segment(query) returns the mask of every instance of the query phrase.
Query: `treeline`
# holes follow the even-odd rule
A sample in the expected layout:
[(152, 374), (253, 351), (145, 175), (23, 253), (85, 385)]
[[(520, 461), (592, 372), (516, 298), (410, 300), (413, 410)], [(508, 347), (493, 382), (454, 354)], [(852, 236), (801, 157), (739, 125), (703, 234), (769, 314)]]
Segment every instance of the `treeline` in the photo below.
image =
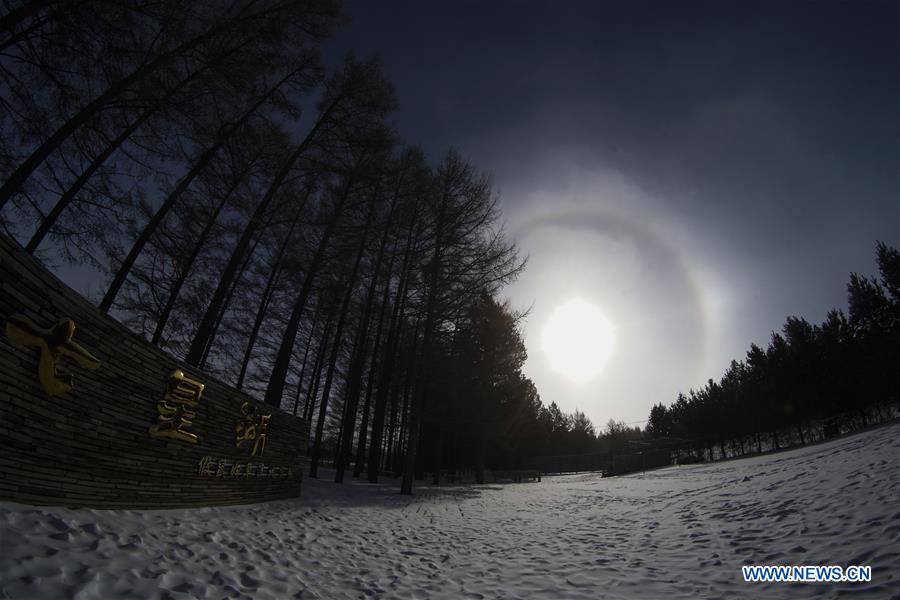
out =
[[(428, 474), (436, 485), (444, 472), (451, 478), (466, 470), (474, 470), (475, 482), (484, 483), (486, 469), (530, 469), (537, 457), (599, 453), (611, 459), (613, 455), (635, 450), (633, 444), (644, 438), (641, 429), (610, 420), (603, 432), (598, 432), (586, 414), (577, 410), (570, 414), (561, 411), (555, 402), (544, 407), (534, 384), (520, 372), (527, 356), (519, 328), (523, 315), (512, 311), (508, 305), (499, 303), (488, 295), (483, 295), (480, 300), (471, 304), (454, 320), (445, 324), (445, 334), (436, 349), (437, 363), (428, 372), (430, 379), (426, 383), (429, 401), (422, 414), (422, 436), (413, 473), (420, 480)], [(397, 474), (401, 472), (400, 464), (391, 467)]]
[(533, 385), (520, 374), (525, 353), (515, 327), (518, 316), (492, 298), (525, 267), (512, 242), (506, 238), (490, 180), (452, 150), (435, 165), (399, 139), (389, 124), (397, 102), (378, 62), (349, 56), (329, 73), (319, 50), (341, 20), (340, 3), (331, 0), (135, 1), (47, 1), (8, 3), (0, 19), (0, 68), (2, 140), (0, 206), (3, 231), (46, 261), (88, 265), (106, 275), (104, 287), (93, 294), (98, 305), (171, 354), (311, 423), (311, 475), (326, 461), (333, 461), (339, 482), (348, 468), (374, 482), (384, 471), (403, 475), (402, 492), (411, 493), (414, 472), (449, 462), (483, 467), (487, 459), (514, 463), (526, 450), (528, 433), (542, 407)]
[(651, 410), (645, 434), (658, 444), (678, 448), (684, 460), (701, 460), (741, 455), (834, 436), (857, 423), (863, 427), (890, 417), (893, 406), (900, 398), (900, 256), (896, 249), (879, 242), (877, 248), (879, 280), (852, 274), (848, 286), (848, 316), (841, 310), (832, 310), (821, 325), (812, 325), (803, 318), (789, 317), (781, 332), (774, 332), (766, 350), (752, 343), (744, 361), (733, 361), (719, 381), (709, 380), (704, 388), (680, 395), (671, 406), (656, 405)]
[(644, 436), (640, 426), (629, 427), (626, 423), (610, 419), (602, 429), (598, 429), (584, 413), (577, 409), (570, 414), (561, 411), (553, 401), (547, 408), (541, 407), (538, 413), (537, 432), (534, 442), (535, 456), (602, 454), (609, 455), (626, 452), (637, 447)]

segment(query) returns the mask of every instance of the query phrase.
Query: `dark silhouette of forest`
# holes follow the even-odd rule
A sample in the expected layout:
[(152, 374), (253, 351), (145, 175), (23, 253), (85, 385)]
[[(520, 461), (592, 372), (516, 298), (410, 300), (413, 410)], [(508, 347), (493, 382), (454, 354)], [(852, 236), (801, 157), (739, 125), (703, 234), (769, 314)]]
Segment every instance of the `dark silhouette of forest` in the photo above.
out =
[(526, 265), (505, 232), (490, 179), (453, 150), (434, 162), (392, 130), (396, 99), (378, 61), (349, 54), (337, 68), (327, 69), (320, 49), (343, 20), (340, 3), (332, 0), (239, 0), (231, 2), (50, 1), (9, 3), (0, 19), (0, 126), (2, 130), (0, 206), (3, 232), (49, 265), (70, 264), (98, 273), (91, 296), (98, 306), (179, 359), (310, 422), (310, 475), (327, 462), (341, 482), (349, 469), (373, 482), (386, 473), (403, 477), (402, 492), (411, 493), (414, 474), (444, 463), (477, 470), (481, 481), (485, 464), (514, 463), (533, 450), (535, 424), (544, 409), (533, 385), (520, 371), (526, 354), (517, 330), (520, 316), (494, 298)]
[(847, 286), (849, 315), (838, 309), (829, 312), (824, 322), (816, 326), (799, 317), (788, 317), (781, 332), (773, 332), (767, 349), (752, 343), (744, 361), (733, 361), (718, 382), (711, 379), (702, 389), (682, 394), (668, 407), (660, 403), (652, 408), (644, 435), (656, 444), (676, 449), (682, 462), (738, 456), (827, 438), (891, 418), (900, 396), (900, 252), (879, 241), (877, 247), (878, 279), (852, 274)]
[(718, 382), (653, 409), (646, 433), (611, 420), (600, 436), (584, 413), (565, 414), (553, 403), (547, 408), (521, 369), (526, 356), (519, 329), (522, 315), (497, 300), (499, 291), (526, 266), (506, 234), (490, 179), (453, 149), (435, 161), (399, 137), (391, 125), (398, 103), (378, 61), (349, 54), (337, 68), (326, 68), (320, 49), (343, 20), (336, 0), (237, 0), (229, 3), (162, 0), (158, 2), (45, 0), (7, 3), (0, 20), (0, 173), (0, 228), (51, 267), (66, 264), (97, 273), (90, 295), (97, 305), (170, 354), (310, 423), (310, 475), (315, 477), (324, 463), (335, 468), (336, 482), (351, 472), (374, 483), (385, 474), (402, 477), (401, 491), (410, 494), (416, 475), (473, 469), (481, 482), (486, 468), (521, 468), (537, 455), (623, 452), (646, 437), (695, 455), (761, 450), (763, 437), (783, 445), (788, 428), (807, 441), (812, 423), (837, 416), (839, 428), (854, 414), (868, 424), (897, 393), (898, 267), (896, 251), (879, 245), (882, 282), (851, 278), (849, 318), (835, 310), (820, 327), (792, 317), (766, 350), (755, 347)]

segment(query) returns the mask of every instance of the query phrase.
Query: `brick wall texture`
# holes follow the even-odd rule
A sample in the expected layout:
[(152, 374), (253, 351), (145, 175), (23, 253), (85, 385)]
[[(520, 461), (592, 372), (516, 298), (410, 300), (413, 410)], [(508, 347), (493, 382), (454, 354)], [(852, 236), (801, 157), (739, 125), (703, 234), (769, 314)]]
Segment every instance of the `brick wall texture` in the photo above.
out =
[[(24, 503), (109, 508), (164, 508), (247, 503), (298, 496), (300, 491), (308, 430), (307, 422), (264, 405), (195, 368), (184, 365), (106, 315), (58, 279), (7, 237), (0, 236), (0, 463), (0, 498)], [(74, 374), (74, 389), (60, 395), (47, 396), (37, 376), (41, 349), (14, 344), (4, 332), (9, 316), (23, 314), (41, 328), (51, 328), (62, 318), (71, 318), (77, 326), (73, 340), (102, 362), (98, 370), (85, 369), (66, 356), (59, 359), (60, 370)], [(170, 376), (176, 369), (205, 385), (191, 425), (182, 428), (197, 435), (198, 443), (151, 436), (149, 429), (159, 421), (158, 402), (164, 398)], [(249, 401), (259, 415), (271, 414), (261, 455), (251, 456), (254, 440), (237, 445), (236, 427), (242, 420), (242, 406)]]

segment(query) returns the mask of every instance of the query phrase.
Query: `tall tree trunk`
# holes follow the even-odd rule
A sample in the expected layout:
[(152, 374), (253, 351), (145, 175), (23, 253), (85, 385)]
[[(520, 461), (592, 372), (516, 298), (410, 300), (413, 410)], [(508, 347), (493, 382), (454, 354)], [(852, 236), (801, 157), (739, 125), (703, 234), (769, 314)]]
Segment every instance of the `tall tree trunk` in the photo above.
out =
[[(66, 8), (66, 4), (74, 4), (73, 0), (61, 0), (57, 2), (45, 0), (31, 0), (18, 9), (0, 17), (0, 31), (11, 33), (9, 37), (0, 41), (0, 53), (5, 53), (7, 49), (29, 38), (38, 30), (58, 17)], [(23, 28), (15, 32), (14, 28), (19, 26), (25, 18), (31, 16), (34, 11), (35, 5), (51, 5), (60, 4), (55, 10), (47, 15), (32, 20)], [(29, 13), (21, 13), (24, 8)]]
[(395, 382), (400, 380), (395, 375), (400, 360), (399, 343), (404, 323), (405, 297), (405, 284), (408, 279), (401, 274), (401, 278), (396, 295), (385, 349), (382, 358), (374, 407), (372, 429), (372, 438), (369, 449), (368, 478), (369, 483), (377, 483), (378, 474), (382, 465), (381, 455), (384, 446), (382, 442), (384, 431), (384, 423), (389, 395), (394, 391), (391, 416), (391, 426), (388, 430), (393, 434), (393, 425), (396, 419), (396, 387)]
[[(321, 446), (331, 389), (335, 370), (341, 347), (344, 326), (349, 308), (349, 293), (341, 306), (332, 349), (321, 399), (310, 461), (310, 477), (316, 477), (321, 454)], [(354, 286), (355, 282), (352, 277), (348, 284), (348, 292)]]
[(309, 354), (317, 325), (321, 314), (322, 303), (317, 301), (316, 307), (305, 347), (300, 371), (298, 375), (298, 383), (292, 410), (292, 414), (296, 417), (300, 398), (302, 393), (304, 377), (308, 363)]
[[(315, 435), (313, 439), (312, 449), (310, 455), (310, 467), (309, 476), (312, 478), (317, 478), (321, 449), (321, 443), (328, 406), (328, 401), (333, 380), (334, 372), (337, 360), (342, 343), (342, 326), (343, 324), (339, 318), (338, 326), (332, 344), (330, 358), (326, 372), (316, 425)], [(341, 317), (345, 317), (345, 313), (341, 311)]]
[[(343, 97), (339, 96), (322, 113), (312, 128), (288, 159), (284, 163), (257, 208), (235, 249), (218, 285), (216, 292), (199, 326), (185, 362), (196, 366), (214, 333), (213, 323), (222, 303), (228, 283), (233, 276), (236, 267), (263, 215), (295, 163), (311, 145), (325, 122), (329, 119)], [(280, 406), (281, 394), (287, 371), (287, 363), (285, 363), (277, 398), (267, 393), (266, 402), (275, 406)], [(316, 271), (312, 268), (304, 283), (305, 292), (301, 291), (304, 305), (309, 291), (308, 280), (311, 285), (311, 277)], [(297, 320), (294, 324), (294, 336), (299, 325), (299, 314)], [(276, 359), (276, 369), (280, 368), (280, 354)], [(329, 236), (336, 217), (329, 226)]]
[(198, 237), (187, 260), (183, 263), (181, 272), (171, 288), (165, 305), (157, 322), (151, 341), (153, 345), (158, 345), (180, 292), (190, 273), (193, 265), (200, 253), (213, 229), (215, 223), (231, 196), (249, 172), (249, 168), (238, 175), (232, 184), (223, 196), (212, 215), (208, 220), (201, 233)]
[(307, 422), (311, 422), (315, 411), (315, 405), (321, 383), (321, 380), (325, 362), (331, 348), (332, 341), (332, 329), (334, 318), (337, 314), (337, 310), (338, 306), (337, 302), (329, 302), (329, 311), (328, 316), (317, 351), (316, 361), (313, 370), (313, 375), (310, 381), (304, 411), (304, 417)]
[(422, 436), (423, 422), (423, 418), (420, 414), (419, 423), (419, 433), (417, 437), (418, 441), (415, 456), (415, 462), (413, 471), (415, 481), (423, 481), (425, 478), (425, 465), (424, 456), (426, 444), (426, 440), (424, 436)]
[(365, 459), (365, 453), (369, 423), (370, 405), (374, 388), (378, 364), (378, 358), (381, 347), (381, 341), (388, 302), (394, 260), (396, 255), (396, 242), (391, 254), (391, 259), (387, 271), (387, 275), (381, 300), (381, 305), (367, 378), (364, 408), (354, 467), (354, 477), (359, 478)]
[(476, 466), (476, 483), (481, 484), (485, 483), (486, 450), (487, 441), (486, 426), (482, 424), (479, 428), (477, 461)]
[(59, 217), (85, 185), (110, 156), (142, 125), (157, 111), (151, 109), (145, 111), (99, 154), (92, 162), (63, 194), (48, 214), (42, 219), (41, 223), (26, 246), (26, 250), (29, 254), (33, 254), (48, 233), (56, 223)]
[(254, 345), (266, 313), (279, 276), (281, 272), (284, 256), (289, 245), (296, 226), (300, 220), (300, 216), (313, 190), (313, 184), (310, 184), (302, 201), (295, 212), (288, 231), (281, 243), (261, 297), (258, 310), (247, 342), (236, 386), (238, 390), (242, 389), (243, 383), (252, 354)]
[(434, 249), (431, 261), (423, 327), (422, 359), (420, 367), (414, 375), (416, 380), (415, 393), (410, 412), (409, 440), (404, 468), (403, 480), (401, 486), (401, 494), (408, 495), (412, 493), (413, 471), (417, 446), (420, 412), (422, 411), (429, 383), (429, 377), (432, 366), (432, 345), (435, 327), (438, 290), (438, 281), (441, 269), (446, 203), (446, 197), (441, 200), (434, 233)]
[[(336, 339), (340, 340), (343, 335), (343, 330), (349, 313), (360, 265), (365, 252), (369, 232), (376, 203), (373, 201), (366, 219), (365, 225), (348, 280), (347, 286), (342, 303), (335, 334)], [(311, 460), (311, 473), (317, 468), (320, 455), (325, 416), (328, 403), (332, 380), (338, 358), (340, 347), (336, 344), (332, 352), (331, 359), (321, 402)]]
[[(294, 76), (301, 69), (296, 69), (280, 80), (264, 94), (242, 115), (238, 121), (224, 126), (217, 136), (215, 142), (205, 150), (164, 201), (144, 228), (125, 259), (120, 265), (99, 307), (103, 312), (108, 312), (135, 262), (146, 244), (163, 221), (171, 209), (193, 182), (206, 168), (221, 148), (280, 87)], [(293, 164), (293, 159), (284, 167), (267, 195), (260, 204), (264, 210)], [(291, 156), (295, 160), (299, 153)]]
[(73, 0), (31, 0), (25, 2), (20, 6), (14, 9), (9, 10), (6, 14), (0, 15), (0, 31), (7, 32), (12, 32), (28, 19), (36, 15), (45, 8), (57, 4), (63, 5)]
[[(397, 435), (394, 444), (393, 456), (394, 470), (394, 477), (405, 477), (407, 465), (406, 461), (411, 437), (410, 431), (412, 396), (413, 392), (411, 382), (411, 376), (408, 376), (404, 382), (403, 392), (402, 396), (403, 402), (398, 416), (400, 421)], [(413, 467), (412, 461), (409, 467), (411, 476), (411, 471)], [(414, 456), (409, 458), (414, 461)]]
[(233, 277), (233, 281), (229, 287), (219, 310), (215, 317), (208, 340), (203, 351), (198, 367), (204, 370), (208, 356), (214, 343), (217, 333), (230, 305), (232, 299), (237, 289), (252, 261), (257, 246), (263, 238), (263, 232), (271, 223), (275, 215), (272, 215), (260, 229), (260, 233), (256, 236), (249, 250), (237, 270), (237, 274)]
[(26, 251), (32, 255), (55, 224), (62, 213), (91, 178), (115, 152), (126, 141), (152, 116), (159, 112), (177, 94), (188, 84), (201, 74), (223, 61), (229, 54), (221, 54), (215, 61), (203, 65), (176, 84), (174, 88), (168, 91), (165, 96), (144, 111), (116, 138), (100, 153), (64, 193), (51, 210), (42, 220), (40, 225), (26, 246)]
[[(395, 208), (397, 203), (402, 176), (395, 189), (380, 242), (365, 300), (345, 386), (345, 409), (346, 413), (343, 425), (343, 433), (340, 448), (338, 465), (334, 482), (342, 483), (344, 475), (344, 463), (348, 461), (351, 453), (353, 432), (355, 428), (358, 403), (361, 385), (362, 369), (368, 348), (368, 332), (378, 279), (390, 231)], [(366, 224), (366, 233), (368, 232), (377, 200), (373, 198), (372, 206)]]
[(444, 430), (443, 423), (438, 423), (437, 430), (437, 435), (435, 438), (434, 457), (433, 468), (433, 485), (438, 486), (440, 483), (440, 479)]
[[(387, 435), (383, 442), (380, 442), (380, 446), (383, 446), (384, 452), (379, 454), (381, 461), (375, 471), (376, 479), (380, 470), (390, 470), (394, 460), (394, 443), (395, 433), (399, 408), (399, 384), (394, 384), (392, 392), (390, 396), (390, 413), (386, 429)], [(370, 461), (369, 468), (369, 481), (372, 482), (372, 472), (373, 468)], [(374, 439), (370, 446), (370, 450), (374, 443)], [(381, 440), (382, 436), (377, 436)], [(374, 427), (373, 429), (373, 438), (374, 436)]]
[(377, 340), (373, 345), (373, 354), (370, 368), (367, 374), (367, 382), (366, 391), (361, 420), (360, 431), (358, 437), (354, 463), (353, 477), (358, 478), (362, 471), (365, 460), (365, 453), (369, 423), (371, 396), (373, 390), (375, 359), (374, 353), (379, 349)]
[(281, 343), (271, 373), (264, 401), (273, 406), (279, 406), (280, 404), (296, 337), (300, 323), (314, 280), (325, 257), (326, 250), (333, 234), (346, 206), (347, 201), (355, 184), (355, 175), (352, 170), (347, 177), (345, 185), (318, 245), (317, 249), (296, 299), (290, 316), (283, 333)]
[(219, 22), (199, 35), (183, 42), (175, 48), (161, 54), (149, 62), (139, 66), (130, 73), (110, 86), (82, 108), (71, 118), (63, 124), (31, 153), (8, 178), (0, 189), (0, 211), (19, 190), (31, 175), (69, 136), (108, 106), (131, 86), (206, 41), (225, 31), (239, 17), (244, 24), (251, 19), (263, 17), (273, 13), (271, 9), (248, 15), (246, 14)]
[(403, 319), (406, 291), (411, 269), (416, 225), (416, 214), (414, 213), (408, 232), (403, 262), (400, 273), (400, 279), (394, 301), (390, 325), (388, 331), (388, 336), (382, 360), (375, 401), (368, 466), (368, 481), (376, 484), (381, 466), (382, 439), (384, 430), (384, 422), (387, 402), (393, 376)]
[[(253, 236), (260, 225), (269, 206), (295, 163), (308, 147), (315, 132), (315, 126), (313, 131), (299, 144), (295, 150), (282, 165), (268, 189), (265, 195), (256, 208), (233, 252), (231, 257), (223, 272), (216, 290), (200, 324), (185, 360), (188, 364), (198, 366), (203, 352), (213, 334), (213, 323), (222, 306), (228, 288)], [(280, 398), (276, 406), (280, 406)]]
[[(407, 438), (406, 432), (409, 425), (409, 410), (413, 389), (413, 378), (417, 361), (419, 320), (417, 321), (411, 341), (411, 345), (404, 356), (405, 368), (404, 376), (401, 380), (403, 385), (395, 385), (392, 397), (391, 434), (389, 438), (392, 450), (391, 461), (385, 465), (391, 465), (393, 469), (395, 478), (403, 475), (403, 464), (402, 459), (405, 455), (405, 442)], [(402, 396), (402, 407), (400, 400)], [(399, 420), (399, 424), (395, 421)]]

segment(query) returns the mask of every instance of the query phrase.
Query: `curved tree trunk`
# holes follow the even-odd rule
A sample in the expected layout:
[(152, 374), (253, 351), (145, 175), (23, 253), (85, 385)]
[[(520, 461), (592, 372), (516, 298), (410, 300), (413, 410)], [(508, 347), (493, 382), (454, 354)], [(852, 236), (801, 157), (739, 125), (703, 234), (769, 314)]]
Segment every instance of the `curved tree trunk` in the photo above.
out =
[[(222, 147), (277, 90), (301, 69), (296, 69), (284, 77), (257, 100), (240, 118), (237, 122), (226, 125), (219, 133), (214, 143), (205, 150), (165, 200), (144, 228), (125, 259), (119, 267), (99, 307), (103, 312), (108, 312), (127, 276), (144, 247), (168, 214), (171, 209), (193, 182), (206, 168)], [(266, 206), (271, 197), (268, 193), (261, 204)], [(276, 180), (275, 188), (280, 187), (281, 180)]]
[(369, 450), (368, 473), (368, 481), (376, 484), (381, 466), (382, 443), (387, 402), (394, 370), (401, 327), (404, 313), (406, 292), (412, 264), (412, 250), (415, 244), (416, 219), (417, 213), (414, 212), (407, 235), (406, 245), (396, 294), (394, 299), (391, 320), (388, 332), (388, 336), (381, 364), (372, 422), (372, 437)]
[(19, 7), (8, 12), (0, 17), (0, 31), (8, 32), (12, 32), (26, 20), (36, 15), (45, 8), (54, 4), (64, 4), (73, 0), (31, 0), (25, 2)]
[(151, 341), (154, 345), (158, 345), (180, 292), (190, 273), (193, 265), (205, 244), (219, 215), (226, 205), (228, 200), (249, 172), (249, 168), (236, 178), (232, 185), (223, 196), (213, 214), (209, 219), (197, 240), (190, 255), (185, 262), (181, 272), (175, 283), (170, 289), (166, 304), (157, 322)]
[(309, 355), (314, 337), (317, 324), (321, 315), (321, 303), (317, 302), (305, 348), (300, 371), (298, 375), (298, 379), (297, 388), (291, 413), (296, 417), (300, 397), (302, 394), (303, 382), (308, 363)]
[(26, 251), (32, 255), (63, 212), (90, 179), (120, 146), (131, 137), (136, 130), (152, 116), (159, 112), (166, 103), (199, 75), (220, 63), (238, 48), (234, 48), (224, 54), (219, 55), (215, 61), (207, 63), (181, 80), (174, 88), (166, 93), (164, 97), (145, 110), (114, 140), (97, 156), (60, 198), (38, 228), (26, 247)]
[[(396, 478), (404, 475), (404, 463), (409, 441), (410, 408), (412, 403), (414, 376), (417, 368), (418, 358), (416, 351), (419, 345), (418, 334), (421, 323), (417, 320), (411, 340), (412, 345), (407, 351), (405, 359), (407, 365), (402, 387), (398, 385), (395, 389), (392, 401), (392, 420), (395, 421), (389, 441), (392, 442), (392, 448), (391, 464)], [(399, 425), (395, 422), (399, 418)], [(402, 395), (402, 407), (400, 403)]]
[[(390, 225), (392, 221), (402, 182), (402, 176), (396, 186), (389, 210), (373, 268), (372, 277), (367, 291), (346, 381), (344, 405), (345, 409), (335, 482), (342, 483), (344, 474), (344, 467), (351, 455), (353, 433), (355, 429), (363, 366), (368, 348), (369, 336), (368, 332), (375, 295), (378, 277), (391, 229)], [(375, 204), (374, 199), (366, 225), (367, 232), (374, 212)]]
[[(0, 42), (0, 53), (4, 52), (9, 48), (31, 37), (37, 31), (57, 18), (66, 8), (66, 4), (74, 4), (73, 0), (61, 0), (57, 2), (52, 0), (33, 0), (17, 10), (0, 17), (0, 31), (11, 32), (10, 36)], [(34, 12), (27, 14), (19, 12), (23, 9), (33, 9), (32, 5), (51, 5), (59, 4), (55, 11), (30, 21), (24, 28), (14, 32), (14, 28), (18, 26)]]
[(303, 199), (295, 212), (288, 231), (280, 245), (279, 249), (262, 294), (259, 308), (257, 312), (245, 350), (236, 386), (238, 390), (242, 389), (243, 383), (255, 343), (278, 279), (281, 273), (284, 256), (302, 213), (312, 192), (314, 186), (311, 182)]
[(423, 328), (422, 356), (421, 365), (411, 377), (415, 377), (415, 390), (410, 409), (410, 425), (408, 433), (408, 442), (400, 493), (407, 495), (412, 494), (413, 478), (418, 439), (420, 414), (423, 408), (428, 384), (427, 377), (432, 365), (432, 346), (437, 314), (438, 282), (442, 268), (445, 220), (447, 205), (446, 196), (440, 202), (434, 233), (434, 248), (429, 269)]
[(305, 308), (314, 280), (325, 257), (325, 253), (332, 236), (341, 217), (354, 184), (354, 176), (352, 172), (348, 177), (343, 190), (323, 233), (314, 256), (294, 304), (292, 312), (283, 334), (281, 342), (271, 374), (264, 401), (273, 406), (280, 406), (282, 395), (295, 340), (303, 312)]
[[(321, 451), (321, 443), (324, 430), (324, 425), (327, 413), (328, 403), (336, 365), (342, 342), (343, 328), (348, 307), (344, 304), (341, 308), (340, 314), (335, 333), (321, 399), (319, 405), (319, 410), (314, 439), (310, 456), (310, 477), (316, 478)], [(349, 281), (348, 286), (352, 288), (354, 281)]]
[(26, 246), (26, 251), (32, 255), (48, 233), (55, 224), (59, 217), (94, 174), (121, 145), (130, 138), (133, 133), (157, 111), (149, 108), (136, 119), (114, 140), (107, 147), (102, 153), (97, 156), (60, 198), (51, 210), (42, 220), (40, 225)]
[[(191, 50), (222, 32), (233, 20), (229, 19), (218, 23), (201, 34), (180, 44), (175, 48), (161, 54), (151, 61), (136, 68), (129, 74), (112, 84), (103, 92), (83, 107), (71, 118), (64, 123), (31, 153), (8, 178), (0, 189), (0, 211), (6, 205), (39, 166), (71, 135), (96, 115), (104, 110), (117, 98), (134, 84)], [(255, 15), (247, 15), (242, 18), (265, 16), (270, 11), (264, 11)], [(16, 16), (12, 13), (5, 18), (16, 20)]]
[(304, 420), (311, 423), (316, 407), (316, 401), (321, 383), (322, 372), (324, 368), (324, 364), (331, 347), (330, 341), (334, 319), (337, 313), (338, 304), (335, 302), (329, 302), (329, 311), (325, 326), (322, 333), (317, 351), (316, 360), (314, 364), (313, 373), (308, 389), (306, 401), (304, 405)]
[[(242, 261), (224, 298), (212, 324), (211, 331), (205, 346), (198, 366), (202, 369), (205, 368), (208, 356), (214, 343), (217, 333), (233, 297), (243, 278), (244, 274), (251, 264), (256, 248), (263, 237), (262, 230), (255, 238), (251, 247), (245, 254), (244, 260)], [(270, 224), (272, 219), (270, 218), (262, 228), (263, 230)]]
[(363, 414), (354, 467), (354, 477), (360, 476), (365, 460), (365, 454), (369, 424), (370, 409), (378, 365), (378, 357), (381, 350), (381, 343), (387, 309), (394, 262), (396, 257), (396, 241), (391, 254), (391, 259), (387, 271), (387, 275), (381, 300), (380, 309), (367, 377), (367, 381)]
[(311, 458), (311, 474), (317, 471), (318, 464), (321, 452), (321, 444), (325, 418), (333, 376), (337, 361), (344, 328), (353, 296), (360, 265), (365, 252), (370, 228), (376, 205), (373, 199), (366, 221), (364, 229), (350, 274), (342, 304), (335, 335), (336, 342), (332, 352), (325, 388), (322, 397)]
[[(201, 360), (205, 348), (209, 345), (216, 316), (220, 310), (228, 287), (255, 231), (273, 199), (296, 162), (310, 146), (331, 110), (336, 106), (336, 101), (319, 119), (304, 139), (283, 164), (254, 213), (235, 249), (225, 269), (211, 301), (202, 319), (185, 360), (189, 364), (197, 366)], [(273, 405), (280, 406), (280, 389), (279, 400)]]

